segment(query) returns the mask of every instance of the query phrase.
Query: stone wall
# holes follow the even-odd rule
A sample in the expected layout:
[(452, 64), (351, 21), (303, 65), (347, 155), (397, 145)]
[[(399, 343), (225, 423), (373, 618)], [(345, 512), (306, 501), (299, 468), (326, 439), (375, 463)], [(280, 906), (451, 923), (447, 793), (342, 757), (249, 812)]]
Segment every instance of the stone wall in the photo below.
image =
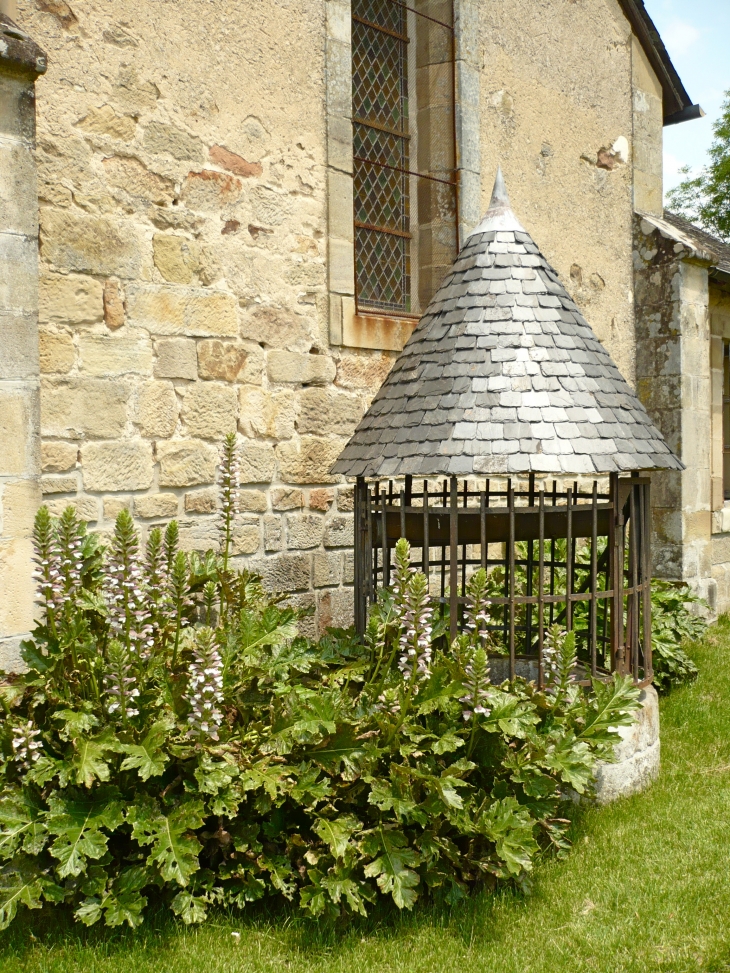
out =
[[(231, 430), (239, 432), (244, 492), (235, 552), (260, 569), (270, 586), (285, 588), (316, 607), (315, 625), (348, 621), (352, 602), (352, 493), (346, 484), (328, 476), (328, 469), (384, 378), (407, 334), (380, 333), (349, 339), (345, 313), (348, 293), (341, 241), (352, 233), (351, 216), (339, 203), (348, 177), (349, 77), (346, 0), (258, 0), (252, 4), (78, 0), (19, 0), (19, 21), (49, 53), (49, 70), (38, 86), (38, 169), (41, 212), (40, 340), (43, 497), (55, 513), (71, 501), (95, 528), (108, 532), (118, 511), (128, 506), (142, 527), (177, 516), (186, 547), (214, 546), (215, 473), (220, 439)], [(458, 153), (464, 188), (463, 220), (486, 208), (497, 162), (503, 163), (516, 210), (563, 278), (628, 378), (633, 381), (635, 352), (630, 250), (632, 199), (640, 192), (648, 207), (662, 186), (656, 150), (661, 138), (661, 106), (656, 80), (638, 54), (617, 0), (457, 1), (456, 10)]]
[(725, 288), (721, 288), (710, 280), (709, 287), (709, 307), (711, 338), (712, 442), (712, 575), (717, 587), (717, 611), (730, 611), (730, 503), (724, 500), (724, 467), (730, 460), (724, 453), (723, 448), (726, 436), (730, 430), (724, 430), (723, 403), (723, 363), (725, 346), (730, 342), (730, 292)]

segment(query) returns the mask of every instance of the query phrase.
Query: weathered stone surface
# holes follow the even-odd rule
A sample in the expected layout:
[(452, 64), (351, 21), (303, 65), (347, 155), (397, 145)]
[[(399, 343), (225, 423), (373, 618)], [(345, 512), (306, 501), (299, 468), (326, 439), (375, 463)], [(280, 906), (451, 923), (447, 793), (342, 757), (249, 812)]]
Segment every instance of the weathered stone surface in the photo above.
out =
[(198, 264), (195, 251), (195, 245), (185, 237), (174, 234), (156, 234), (153, 238), (153, 256), (155, 265), (167, 282), (182, 284), (192, 283)]
[(143, 435), (158, 438), (168, 438), (173, 435), (176, 427), (179, 409), (174, 387), (172, 383), (166, 382), (152, 381), (144, 384), (138, 391), (135, 415), (135, 420), (139, 425)]
[(8, 379), (14, 381), (36, 379), (39, 371), (38, 322), (34, 312), (26, 310), (16, 310), (6, 311), (0, 308), (0, 332), (4, 337), (4, 352), (0, 359), (0, 380)]
[(308, 388), (299, 393), (299, 414), (297, 425), (299, 432), (303, 434), (325, 435), (334, 434), (350, 437), (363, 414), (362, 404), (359, 398), (346, 393), (320, 388)]
[(354, 551), (344, 551), (343, 574), (343, 583), (346, 585), (352, 585), (354, 582)]
[(178, 498), (173, 494), (156, 494), (148, 496), (136, 497), (134, 500), (134, 515), (144, 519), (159, 518), (175, 518), (178, 514)]
[(184, 181), (181, 196), (187, 206), (193, 210), (202, 211), (218, 211), (221, 207), (235, 202), (241, 194), (242, 186), (240, 179), (230, 175), (210, 170), (204, 169), (199, 172), (190, 172)]
[(57, 517), (61, 515), (66, 508), (70, 506), (74, 508), (79, 519), (87, 523), (96, 523), (99, 519), (99, 498), (80, 495), (79, 496), (67, 497), (47, 501), (46, 504), (51, 515)]
[(311, 581), (311, 553), (289, 553), (285, 552), (255, 561), (250, 564), (250, 569), (261, 574), (264, 585), (268, 590), (278, 592), (299, 591), (309, 589)]
[(324, 520), (318, 516), (305, 514), (301, 515), (289, 514), (286, 518), (286, 526), (287, 548), (292, 549), (305, 549), (317, 547), (321, 544), (324, 526)]
[(281, 478), (286, 482), (298, 484), (315, 483), (333, 483), (338, 481), (339, 477), (329, 475), (328, 471), (338, 456), (344, 444), (344, 440), (334, 439), (322, 439), (310, 436), (303, 436), (295, 441), (281, 443), (276, 447), (276, 451)]
[(342, 555), (338, 552), (333, 552), (315, 551), (313, 558), (313, 583), (316, 588), (338, 586), (342, 580)]
[(102, 276), (118, 276), (124, 278), (133, 278), (138, 275), (141, 264), (140, 242), (131, 222), (114, 221), (108, 218), (84, 216), (51, 210), (43, 211), (41, 222), (41, 256), (52, 265), (61, 270), (84, 272)]
[(39, 331), (39, 361), (41, 373), (47, 374), (51, 373), (62, 374), (68, 373), (72, 369), (75, 362), (75, 350), (72, 336), (65, 332), (48, 331), (44, 329)]
[(103, 501), (103, 520), (115, 521), (117, 517), (122, 510), (131, 510), (131, 499), (128, 497), (124, 498), (114, 497), (105, 497)]
[(282, 517), (271, 514), (264, 516), (263, 520), (264, 536), (264, 550), (267, 552), (280, 551), (283, 547), (283, 538)]
[(214, 339), (199, 341), (197, 350), (198, 358), (198, 370), (201, 378), (231, 382), (235, 382), (241, 380), (249, 354), (248, 349), (239, 342)]
[(96, 108), (92, 108), (81, 120), (76, 123), (76, 127), (92, 134), (108, 136), (115, 139), (127, 142), (134, 139), (136, 130), (136, 120), (131, 116), (118, 115), (110, 105), (106, 104)]
[(354, 511), (354, 491), (353, 487), (339, 487), (337, 491), (337, 509), (342, 512), (350, 512)]
[(60, 442), (46, 442), (41, 444), (41, 469), (47, 473), (63, 473), (75, 468), (78, 455), (78, 448), (75, 444)]
[(174, 285), (129, 285), (127, 289), (127, 311), (130, 324), (143, 328), (157, 335), (183, 335), (200, 337), (237, 336), (238, 326), (236, 302), (232, 295), (224, 292), (182, 287)]
[(342, 356), (337, 365), (337, 384), (343, 388), (352, 389), (365, 389), (374, 394), (386, 378), (395, 360), (396, 355), (376, 354), (366, 356), (361, 354)]
[(273, 350), (268, 353), (267, 361), (269, 380), (276, 383), (323, 385), (331, 383), (335, 379), (336, 369), (333, 359), (325, 355), (303, 354), (287, 351)]
[(154, 374), (156, 378), (179, 379), (193, 380), (197, 378), (197, 363), (196, 344), (194, 340), (185, 338), (170, 338), (160, 340), (155, 342), (156, 360), (154, 366)]
[(106, 326), (113, 331), (123, 326), (125, 322), (125, 307), (123, 291), (119, 282), (115, 280), (108, 280), (104, 282), (103, 295), (103, 315)]
[(3, 446), (0, 450), (0, 476), (26, 476), (35, 474), (39, 467), (39, 448), (36, 435), (38, 402), (33, 388), (14, 388), (0, 385), (0, 442)]
[(91, 491), (142, 490), (150, 488), (153, 477), (153, 467), (152, 446), (146, 442), (110, 442), (89, 443), (82, 446), (81, 459), (84, 487)]
[(249, 521), (237, 521), (232, 532), (232, 547), (231, 552), (234, 556), (255, 554), (259, 550), (261, 543), (261, 530), (257, 519)]
[(43, 495), (58, 494), (76, 493), (78, 489), (79, 481), (77, 476), (74, 475), (70, 476), (45, 476), (41, 477), (41, 491)]
[(196, 491), (185, 494), (184, 504), (185, 512), (188, 513), (211, 514), (216, 512), (218, 508), (218, 488), (207, 488), (205, 489)]
[(335, 495), (334, 490), (326, 489), (316, 489), (309, 492), (308, 506), (312, 509), (327, 512), (333, 504)]
[(220, 547), (220, 538), (217, 524), (211, 519), (200, 519), (180, 522), (180, 549), (187, 551), (205, 551), (209, 550), (218, 551)]
[(296, 428), (296, 399), (294, 393), (288, 390), (273, 393), (255, 386), (243, 386), (239, 392), (239, 429), (246, 436), (252, 438), (256, 437), (278, 439), (288, 439), (293, 436)]
[(352, 516), (333, 516), (327, 523), (324, 536), (324, 547), (352, 547), (354, 543), (354, 521)]
[(50, 275), (42, 277), (39, 284), (39, 323), (76, 326), (99, 323), (103, 318), (102, 287), (99, 282), (88, 276), (71, 275)]
[(241, 326), (241, 336), (263, 343), (269, 347), (283, 349), (293, 352), (304, 352), (309, 350), (316, 338), (316, 331), (309, 318), (287, 310), (265, 306), (250, 308), (242, 317)]
[(151, 171), (141, 162), (135, 158), (119, 156), (113, 156), (104, 160), (104, 167), (107, 180), (110, 185), (123, 189), (132, 196), (160, 206), (169, 205), (173, 200), (175, 193), (175, 185), (171, 179)]
[(129, 388), (125, 383), (91, 378), (71, 378), (67, 380), (44, 380), (41, 385), (41, 435), (51, 438), (80, 439), (86, 437), (111, 439), (122, 435), (126, 423)]
[(201, 382), (190, 386), (185, 390), (182, 413), (183, 422), (189, 435), (219, 442), (230, 432), (235, 432), (238, 412), (238, 401), (235, 389), (225, 385), (215, 383)]
[(181, 487), (211, 483), (215, 480), (216, 468), (218, 461), (218, 450), (213, 445), (193, 440), (173, 440), (157, 443), (157, 457), (160, 465), (159, 482), (160, 486)]
[(271, 490), (272, 508), (278, 511), (285, 511), (303, 508), (304, 503), (303, 493), (300, 489), (282, 488), (275, 488)]
[(141, 336), (123, 337), (95, 334), (84, 334), (79, 339), (79, 367), (81, 372), (96, 377), (123, 375), (129, 373), (148, 375), (152, 372), (152, 346), (148, 338)]
[(238, 499), (239, 510), (243, 513), (249, 512), (262, 513), (268, 509), (268, 503), (266, 493), (259, 490), (243, 489), (239, 490)]
[(236, 175), (245, 178), (261, 176), (263, 170), (261, 164), (257, 162), (249, 162), (242, 157), (219, 145), (214, 145), (209, 150), (209, 156), (212, 162), (226, 169)]
[(241, 483), (270, 483), (273, 477), (276, 463), (274, 448), (269, 444), (248, 441), (242, 444), (239, 449), (240, 475)]
[(345, 628), (353, 624), (354, 606), (354, 596), (353, 589), (348, 589), (329, 590), (318, 593), (318, 619), (320, 632), (332, 627)]
[(201, 162), (203, 157), (203, 145), (200, 139), (188, 133), (176, 126), (162, 122), (155, 121), (147, 124), (144, 133), (144, 145), (147, 150), (155, 154), (165, 154), (181, 161)]
[(642, 706), (630, 726), (618, 727), (621, 741), (615, 748), (616, 763), (599, 763), (596, 773), (596, 801), (602, 805), (645, 789), (658, 775), (660, 766), (659, 714), (658, 697), (655, 688), (651, 686), (643, 690), (640, 699)]

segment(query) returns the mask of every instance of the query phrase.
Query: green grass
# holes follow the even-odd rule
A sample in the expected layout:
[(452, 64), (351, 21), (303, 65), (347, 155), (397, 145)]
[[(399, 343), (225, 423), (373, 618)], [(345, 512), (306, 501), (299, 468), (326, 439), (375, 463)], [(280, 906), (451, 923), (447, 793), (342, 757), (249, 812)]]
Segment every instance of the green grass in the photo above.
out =
[(240, 920), (220, 916), (201, 928), (183, 928), (162, 914), (136, 932), (80, 928), (58, 909), (21, 917), (0, 939), (0, 973), (243, 973), (266, 970), (293, 973), (554, 973), (661, 971), (730, 971), (730, 622), (724, 621), (692, 653), (701, 670), (697, 683), (679, 689), (662, 701), (662, 772), (659, 780), (648, 792), (605, 809), (583, 811), (574, 828), (575, 848), (564, 862), (545, 862), (537, 871), (531, 897), (509, 892), (476, 896), (457, 909), (423, 908), (404, 918), (387, 913), (338, 933), (288, 916), (284, 910)]

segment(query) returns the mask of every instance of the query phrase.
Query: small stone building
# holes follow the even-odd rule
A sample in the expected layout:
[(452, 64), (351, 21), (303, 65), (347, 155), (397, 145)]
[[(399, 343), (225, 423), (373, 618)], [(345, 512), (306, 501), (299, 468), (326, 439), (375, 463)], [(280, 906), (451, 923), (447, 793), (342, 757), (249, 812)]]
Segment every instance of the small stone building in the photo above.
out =
[[(662, 127), (698, 116), (640, 0), (412, 0), (258, 0), (246, 3), (140, 0), (0, 0), (0, 591), (0, 662), (12, 659), (33, 618), (29, 531), (41, 499), (56, 513), (71, 501), (97, 530), (108, 531), (118, 511), (127, 506), (142, 527), (176, 516), (189, 549), (215, 543), (216, 465), (221, 437), (235, 429), (240, 439), (244, 507), (235, 538), (237, 554), (262, 572), (266, 582), (315, 607), (314, 625), (348, 622), (352, 609), (352, 490), (344, 479), (329, 472), (462, 244), (486, 208), (498, 162), (503, 166), (513, 199), (578, 307), (588, 312), (597, 335), (673, 444), (645, 388), (641, 348), (644, 320), (634, 289), (644, 227), (662, 219)], [(665, 570), (704, 581), (711, 575), (709, 555), (689, 566), (690, 528), (674, 528)], [(693, 520), (681, 505), (695, 469), (690, 464), (667, 496), (666, 524)]]

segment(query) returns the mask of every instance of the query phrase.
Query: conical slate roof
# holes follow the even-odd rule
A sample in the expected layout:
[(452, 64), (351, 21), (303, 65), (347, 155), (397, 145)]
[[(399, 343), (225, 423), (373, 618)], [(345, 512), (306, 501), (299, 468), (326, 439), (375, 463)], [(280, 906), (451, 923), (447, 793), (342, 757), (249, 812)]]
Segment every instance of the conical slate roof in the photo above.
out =
[(550, 473), (571, 475), (659, 469), (683, 469), (647, 413), (533, 241), (512, 212), (500, 170), (489, 209), (468, 240), (331, 472), (352, 476), (446, 475)]

